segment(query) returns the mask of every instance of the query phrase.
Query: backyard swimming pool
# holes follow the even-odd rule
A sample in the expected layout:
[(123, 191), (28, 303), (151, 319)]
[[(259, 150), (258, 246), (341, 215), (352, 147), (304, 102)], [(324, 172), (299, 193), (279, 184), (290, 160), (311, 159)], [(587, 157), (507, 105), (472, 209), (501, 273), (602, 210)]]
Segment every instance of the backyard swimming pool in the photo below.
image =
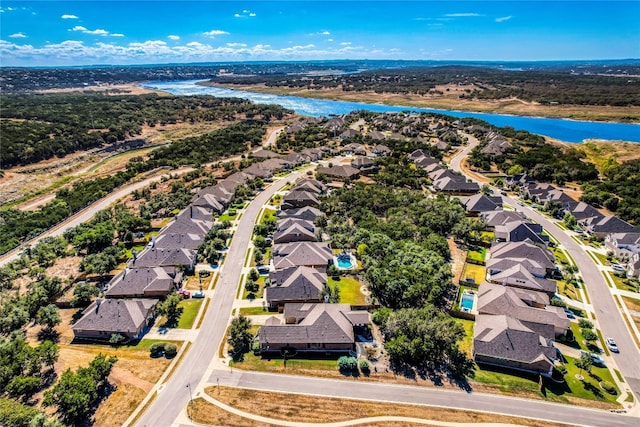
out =
[(354, 260), (352, 255), (347, 253), (342, 253), (334, 257), (335, 263), (338, 268), (344, 270), (348, 270), (354, 268), (355, 264)]
[(473, 308), (475, 300), (475, 294), (469, 293), (465, 291), (462, 295), (460, 305), (461, 306), (463, 311), (468, 312), (470, 312)]

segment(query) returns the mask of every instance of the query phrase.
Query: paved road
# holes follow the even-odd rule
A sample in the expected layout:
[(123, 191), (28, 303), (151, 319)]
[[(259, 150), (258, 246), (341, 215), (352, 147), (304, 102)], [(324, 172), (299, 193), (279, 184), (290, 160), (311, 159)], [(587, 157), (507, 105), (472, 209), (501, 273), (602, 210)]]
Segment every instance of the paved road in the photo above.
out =
[(240, 371), (216, 370), (209, 376), (209, 382), (214, 386), (219, 379), (220, 385), (261, 390), (332, 397), (363, 399), (384, 402), (428, 405), (441, 407), (490, 412), (527, 418), (589, 426), (626, 427), (634, 424), (629, 416), (574, 406), (544, 402), (539, 400), (524, 399), (492, 394), (474, 393), (466, 393), (462, 391), (444, 390), (433, 387), (420, 387), (404, 385), (377, 383), (358, 380), (341, 380)]
[[(34, 246), (41, 240), (47, 237), (53, 237), (61, 235), (68, 229), (79, 225), (90, 220), (98, 211), (105, 209), (115, 202), (119, 199), (126, 196), (136, 190), (142, 189), (154, 182), (160, 181), (163, 175), (151, 177), (139, 182), (117, 189), (112, 193), (88, 206), (40, 235), (28, 241), (24, 242), (19, 247), (0, 255), (0, 267), (19, 258), (19, 255), (26, 245)], [(254, 148), (254, 152), (270, 145), (275, 145), (278, 135), (285, 127), (279, 127), (272, 130), (263, 143), (262, 147)], [(184, 167), (167, 171), (167, 173), (180, 175), (192, 171), (193, 167)], [(235, 161), (241, 159), (240, 155), (222, 159), (215, 162)]]
[[(602, 332), (605, 337), (614, 337), (620, 349), (620, 353), (612, 353), (612, 357), (634, 394), (636, 398), (640, 397), (640, 352), (636, 346), (629, 330), (603, 276), (594, 262), (581, 246), (564, 230), (559, 227), (551, 220), (527, 206), (518, 206), (516, 200), (508, 196), (502, 196), (506, 204), (513, 206), (541, 225), (561, 243), (574, 259), (584, 279), (591, 303), (595, 310), (596, 319)], [(452, 169), (460, 171), (460, 162), (478, 142), (474, 138), (470, 138), (470, 144), (453, 158), (450, 163)]]
[[(53, 237), (62, 235), (68, 229), (79, 225), (90, 220), (98, 211), (105, 209), (115, 202), (119, 199), (126, 196), (136, 190), (139, 190), (154, 182), (160, 181), (162, 177), (167, 174), (151, 177), (116, 190), (105, 197), (93, 203), (37, 237), (24, 243), (19, 247), (8, 252), (0, 256), (0, 267), (18, 258), (25, 245), (33, 246), (46, 237)], [(183, 174), (194, 169), (187, 166), (183, 168), (167, 171), (167, 173), (176, 174)]]
[(287, 184), (305, 175), (306, 170), (289, 175), (284, 179), (276, 181), (261, 193), (249, 204), (241, 218), (220, 273), (220, 277), (202, 323), (198, 337), (167, 383), (163, 385), (152, 404), (139, 419), (136, 425), (154, 427), (171, 426), (190, 399), (188, 384), (193, 391), (202, 378), (224, 339), (225, 332), (231, 315), (231, 311), (238, 287), (247, 250), (251, 237), (255, 221), (263, 205), (270, 199), (272, 195)]

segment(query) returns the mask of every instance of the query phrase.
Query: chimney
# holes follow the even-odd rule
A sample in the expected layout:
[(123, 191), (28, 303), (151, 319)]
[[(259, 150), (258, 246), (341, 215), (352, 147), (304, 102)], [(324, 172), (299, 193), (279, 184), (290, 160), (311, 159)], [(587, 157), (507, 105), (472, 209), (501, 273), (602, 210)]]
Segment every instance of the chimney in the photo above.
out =
[(134, 264), (137, 259), (137, 251), (136, 249), (132, 249), (132, 253)]
[(102, 299), (103, 298), (97, 298), (96, 301), (96, 313), (98, 313), (100, 305), (101, 305)]
[(193, 206), (191, 205), (189, 205), (190, 213), (190, 218), (193, 219)]

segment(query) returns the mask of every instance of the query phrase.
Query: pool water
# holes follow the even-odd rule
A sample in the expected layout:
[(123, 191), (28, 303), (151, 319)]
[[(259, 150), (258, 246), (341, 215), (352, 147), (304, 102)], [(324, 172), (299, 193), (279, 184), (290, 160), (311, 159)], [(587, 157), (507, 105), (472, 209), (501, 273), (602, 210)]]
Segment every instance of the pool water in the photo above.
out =
[(338, 268), (345, 269), (349, 269), (353, 268), (352, 257), (349, 255), (345, 255), (341, 254), (336, 257), (337, 259), (337, 264)]
[(460, 304), (463, 309), (467, 309), (468, 311), (472, 310), (475, 298), (474, 294), (463, 293)]

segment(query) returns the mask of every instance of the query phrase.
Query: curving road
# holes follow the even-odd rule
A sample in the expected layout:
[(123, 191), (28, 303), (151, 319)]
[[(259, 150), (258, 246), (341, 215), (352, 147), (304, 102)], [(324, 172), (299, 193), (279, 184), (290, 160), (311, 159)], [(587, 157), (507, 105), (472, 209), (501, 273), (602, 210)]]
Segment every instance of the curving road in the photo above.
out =
[[(516, 199), (503, 195), (503, 201), (512, 206), (516, 206), (534, 221), (542, 225), (544, 229), (555, 237), (573, 257), (584, 279), (591, 303), (595, 311), (597, 324), (605, 337), (613, 337), (616, 341), (621, 353), (612, 353), (613, 359), (637, 399), (640, 395), (640, 352), (637, 348), (621, 312), (603, 276), (594, 262), (586, 252), (583, 246), (579, 245), (567, 232), (556, 225), (552, 220), (527, 206), (518, 206)], [(457, 154), (450, 162), (451, 169), (464, 173), (460, 167), (460, 162), (478, 142), (475, 138), (471, 137), (469, 146)]]

